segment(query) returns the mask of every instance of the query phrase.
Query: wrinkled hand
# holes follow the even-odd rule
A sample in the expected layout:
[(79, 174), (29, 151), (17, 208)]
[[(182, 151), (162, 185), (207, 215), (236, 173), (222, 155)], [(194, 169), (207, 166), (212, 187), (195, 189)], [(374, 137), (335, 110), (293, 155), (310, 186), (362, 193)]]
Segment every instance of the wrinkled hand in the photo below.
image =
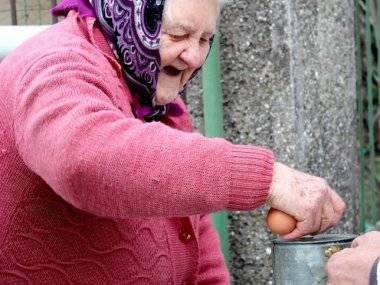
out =
[(368, 284), (371, 269), (374, 262), (380, 255), (380, 232), (376, 232), (374, 231), (360, 236), (353, 241), (351, 247), (334, 254), (329, 260), (326, 266), (326, 271), (328, 280), (327, 285), (338, 285), (342, 284), (346, 285), (355, 284)]
[(279, 163), (275, 163), (274, 168), (273, 177), (268, 200), (269, 205), (294, 217), (297, 221), (296, 228), (290, 233), (281, 237), (284, 239), (294, 239), (309, 234), (321, 233), (334, 226), (338, 223), (342, 216), (346, 206), (340, 196), (330, 188), (324, 179), (301, 172)]

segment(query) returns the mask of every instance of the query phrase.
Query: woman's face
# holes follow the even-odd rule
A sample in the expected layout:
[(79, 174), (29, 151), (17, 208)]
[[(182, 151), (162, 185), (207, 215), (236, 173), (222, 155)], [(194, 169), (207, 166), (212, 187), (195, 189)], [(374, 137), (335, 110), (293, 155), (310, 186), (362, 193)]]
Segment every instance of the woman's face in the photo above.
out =
[(160, 44), (161, 70), (158, 79), (155, 101), (156, 105), (164, 105), (174, 100), (191, 76), (194, 71), (202, 66), (205, 60), (209, 50), (209, 41), (214, 32), (218, 15), (218, 0), (166, 0), (161, 31)]

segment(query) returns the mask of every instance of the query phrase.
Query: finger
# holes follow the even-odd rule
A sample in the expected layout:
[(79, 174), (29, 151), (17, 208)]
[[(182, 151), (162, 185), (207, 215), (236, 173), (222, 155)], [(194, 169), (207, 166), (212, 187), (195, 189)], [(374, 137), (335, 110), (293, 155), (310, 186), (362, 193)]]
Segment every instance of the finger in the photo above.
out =
[(324, 203), (322, 211), (321, 224), (319, 231), (319, 233), (321, 233), (336, 225), (335, 224), (334, 218), (335, 214), (334, 209), (331, 201), (329, 200), (328, 200)]
[(333, 222), (334, 212), (335, 214), (334, 209), (331, 202), (330, 201), (326, 201), (326, 202), (323, 206), (322, 213), (321, 224), (320, 228), (318, 232), (320, 233), (324, 232), (335, 225), (334, 220)]
[(281, 239), (286, 240), (290, 240), (297, 239), (305, 235), (305, 233), (298, 228), (296, 227), (291, 233), (284, 235), (280, 236)]
[(313, 219), (314, 217), (313, 226), (308, 232), (308, 234), (317, 233), (319, 232), (322, 225), (322, 213), (323, 211), (321, 206), (317, 211), (315, 217), (314, 215)]
[(325, 270), (327, 277), (327, 283), (325, 284), (342, 284), (341, 281), (342, 270), (343, 270), (346, 258), (351, 254), (350, 250), (346, 249), (344, 249), (332, 255), (328, 260), (325, 266)]
[(356, 238), (352, 241), (351, 246), (351, 248), (355, 248), (359, 246), (360, 245), (363, 238), (364, 237), (360, 236)]
[(311, 210), (307, 212), (307, 217), (302, 220), (298, 220), (296, 227), (291, 233), (281, 236), (279, 236), (283, 239), (289, 240), (294, 239), (310, 234), (312, 235), (317, 234), (321, 226), (322, 214), (322, 208), (320, 208), (316, 210)]
[(330, 190), (329, 192), (331, 196), (332, 204), (335, 212), (333, 220), (336, 225), (340, 220), (341, 219), (346, 208), (346, 205), (342, 198), (333, 190), (330, 187), (329, 191)]
[(335, 253), (330, 257), (329, 258), (326, 265), (327, 268), (336, 267), (341, 267), (341, 263), (344, 262), (345, 262), (345, 260), (354, 254), (355, 254), (355, 250), (351, 248), (345, 248)]
[(380, 234), (378, 231), (372, 231), (368, 232), (355, 238), (352, 243), (351, 246), (353, 248), (364, 245), (369, 244), (378, 244), (379, 240)]
[(357, 255), (357, 250), (352, 248), (345, 248), (333, 254), (330, 258), (331, 259), (333, 258), (338, 260), (343, 261), (350, 257), (350, 256), (353, 257)]
[(310, 218), (305, 219), (307, 220), (299, 221), (297, 222), (296, 227), (293, 231), (285, 235), (281, 235), (280, 238), (286, 240), (290, 240), (299, 238), (305, 235), (313, 233), (312, 226), (312, 222)]
[(330, 284), (335, 284), (339, 277), (341, 267), (339, 265), (339, 260), (337, 261), (332, 258), (335, 256), (331, 256), (333, 257), (329, 258), (325, 266), (325, 270), (327, 279), (327, 285)]
[(334, 284), (331, 282), (333, 282), (334, 274), (338, 273), (337, 272), (334, 267), (336, 266), (331, 262), (331, 259), (329, 259), (325, 265), (325, 269), (327, 280), (327, 281), (326, 285), (330, 284)]

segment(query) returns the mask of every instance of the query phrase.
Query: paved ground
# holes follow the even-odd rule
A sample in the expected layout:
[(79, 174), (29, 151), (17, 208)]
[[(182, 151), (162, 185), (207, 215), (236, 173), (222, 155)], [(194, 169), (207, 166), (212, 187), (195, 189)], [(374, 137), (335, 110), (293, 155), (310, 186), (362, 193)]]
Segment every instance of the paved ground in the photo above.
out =
[[(17, 20), (19, 25), (28, 25), (51, 24), (51, 16), (48, 11), (51, 6), (51, 0), (16, 0), (17, 16)], [(11, 25), (11, 15), (10, 0), (0, 0), (0, 25)]]

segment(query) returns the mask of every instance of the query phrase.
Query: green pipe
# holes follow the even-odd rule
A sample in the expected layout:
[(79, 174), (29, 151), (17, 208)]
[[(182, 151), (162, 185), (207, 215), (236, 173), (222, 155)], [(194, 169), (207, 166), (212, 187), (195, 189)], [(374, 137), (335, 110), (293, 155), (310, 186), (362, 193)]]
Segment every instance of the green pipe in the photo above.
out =
[(221, 85), (219, 54), (219, 35), (216, 33), (213, 44), (206, 62), (202, 70), (203, 96), (203, 104), (204, 116), (205, 132), (206, 136), (211, 137), (224, 137), (223, 128), (223, 120), (222, 95)]
[[(216, 34), (214, 41), (206, 62), (202, 70), (203, 100), (204, 121), (205, 135), (209, 137), (223, 137), (223, 118), (222, 97), (220, 69), (219, 54), (219, 35)], [(224, 212), (221, 212), (213, 214), (213, 222), (214, 226), (218, 232), (220, 237), (222, 250), (227, 264), (231, 263), (230, 262), (228, 230), (228, 215)]]

